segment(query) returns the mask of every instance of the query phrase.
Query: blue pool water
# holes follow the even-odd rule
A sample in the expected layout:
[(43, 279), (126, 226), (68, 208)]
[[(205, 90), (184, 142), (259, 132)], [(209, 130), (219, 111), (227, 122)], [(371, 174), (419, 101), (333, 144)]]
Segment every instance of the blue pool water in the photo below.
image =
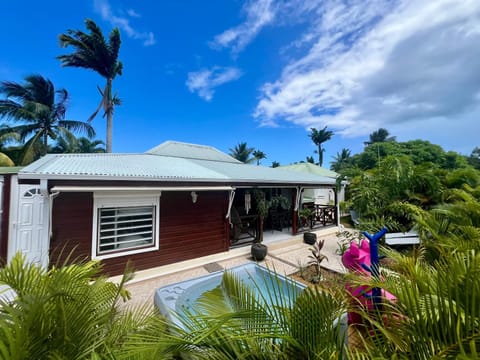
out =
[[(197, 278), (165, 286), (160, 288), (156, 291), (154, 301), (155, 305), (166, 318), (180, 326), (182, 326), (174, 313), (181, 314), (185, 311), (194, 311), (193, 307), (196, 301), (206, 292), (215, 289), (222, 283), (223, 270)], [(226, 271), (234, 274), (246, 285), (255, 291), (259, 291), (268, 303), (273, 305), (280, 304), (290, 305), (298, 295), (306, 286), (305, 285), (277, 274), (255, 263), (249, 263), (232, 268)], [(274, 294), (274, 296), (269, 296), (266, 294)]]

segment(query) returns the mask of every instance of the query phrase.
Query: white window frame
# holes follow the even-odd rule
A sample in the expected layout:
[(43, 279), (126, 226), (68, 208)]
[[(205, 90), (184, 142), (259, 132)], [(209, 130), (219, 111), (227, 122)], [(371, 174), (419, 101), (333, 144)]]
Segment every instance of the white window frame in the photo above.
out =
[[(109, 192), (94, 192), (93, 216), (92, 237), (92, 249), (91, 258), (100, 260), (154, 251), (159, 249), (160, 196), (161, 192), (151, 192), (147, 193), (143, 191), (141, 193), (135, 192), (131, 192), (127, 193), (123, 192), (107, 191)], [(154, 206), (155, 211), (154, 224), (154, 240), (151, 246), (134, 249), (126, 249), (104, 254), (100, 254), (98, 248), (98, 219), (99, 209), (103, 208), (118, 207), (137, 207), (140, 206)]]

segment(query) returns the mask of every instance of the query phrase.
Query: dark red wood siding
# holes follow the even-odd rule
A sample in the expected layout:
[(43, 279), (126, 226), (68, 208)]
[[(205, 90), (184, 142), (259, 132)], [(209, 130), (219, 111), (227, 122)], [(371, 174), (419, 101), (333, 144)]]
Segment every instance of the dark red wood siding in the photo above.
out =
[[(110, 276), (122, 273), (128, 260), (131, 261), (136, 270), (141, 270), (216, 253), (228, 250), (228, 237), (225, 217), (227, 205), (227, 192), (199, 192), (197, 203), (193, 204), (191, 199), (190, 192), (171, 192), (163, 191), (160, 200), (160, 247), (158, 251), (147, 252), (128, 256), (122, 256), (103, 260), (105, 270)], [(73, 257), (90, 258), (92, 245), (93, 193), (63, 193), (54, 200), (53, 222), (52, 257), (53, 262), (59, 261), (59, 250), (66, 254), (72, 251)]]
[(3, 265), (7, 261), (8, 243), (9, 217), (11, 185), (11, 175), (3, 175), (3, 179), (4, 181), (3, 185), (2, 202), (1, 207), (2, 211), (1, 215), (0, 240), (0, 260)]
[(74, 259), (91, 259), (91, 253), (92, 226), (93, 216), (93, 194), (86, 192), (84, 193), (62, 193), (53, 200), (52, 223), (52, 236), (50, 244), (51, 260), (55, 263), (62, 263), (66, 256), (70, 256)]

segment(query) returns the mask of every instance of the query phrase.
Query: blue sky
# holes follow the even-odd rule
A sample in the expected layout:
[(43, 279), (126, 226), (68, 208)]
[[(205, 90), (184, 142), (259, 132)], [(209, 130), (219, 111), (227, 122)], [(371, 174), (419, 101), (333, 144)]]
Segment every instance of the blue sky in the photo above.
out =
[[(2, 51), (0, 55), (0, 80), (21, 82), (26, 75), (38, 73), (52, 80), (57, 88), (67, 88), (71, 97), (67, 118), (84, 121), (96, 108), (100, 97), (95, 87), (104, 85), (98, 74), (80, 69), (62, 68), (55, 57), (71, 51), (58, 46), (58, 35), (69, 29), (85, 30), (83, 20), (90, 17), (107, 33), (115, 26), (120, 28), (122, 39), (120, 58), (124, 65), (124, 74), (115, 80), (114, 86), (124, 104), (116, 109), (114, 119), (113, 152), (143, 152), (166, 140), (172, 140), (211, 145), (226, 152), (240, 142), (264, 151), (268, 158), (261, 163), (269, 166), (273, 160), (286, 165), (312, 155), (315, 148), (308, 137), (308, 128), (327, 126), (336, 133), (330, 142), (325, 143), (325, 167), (343, 147), (358, 153), (371, 132), (381, 127), (387, 128), (400, 141), (424, 139), (467, 155), (480, 143), (480, 1), (476, 0), (348, 0), (251, 0), (189, 0), (135, 1), (128, 0), (40, 1), (3, 1), (0, 28), (2, 36)], [(93, 121), (99, 139), (105, 139), (105, 120), (99, 117)]]

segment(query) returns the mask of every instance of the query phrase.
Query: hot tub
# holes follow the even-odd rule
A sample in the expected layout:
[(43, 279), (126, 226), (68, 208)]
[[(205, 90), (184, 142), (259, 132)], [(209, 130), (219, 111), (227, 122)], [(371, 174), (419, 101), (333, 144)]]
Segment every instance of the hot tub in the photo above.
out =
[[(224, 271), (223, 270), (193, 279), (176, 283), (159, 288), (155, 294), (154, 301), (155, 305), (165, 317), (178, 326), (183, 327), (180, 320), (176, 317), (187, 311), (195, 311), (192, 307), (200, 296), (204, 293), (218, 287), (221, 283)], [(255, 290), (259, 289), (265, 296), (265, 300), (273, 303), (292, 304), (295, 299), (306, 286), (298, 282), (275, 273), (255, 263), (248, 263), (225, 270), (235, 275), (245, 284)], [(275, 297), (267, 297), (268, 291), (274, 289)]]

